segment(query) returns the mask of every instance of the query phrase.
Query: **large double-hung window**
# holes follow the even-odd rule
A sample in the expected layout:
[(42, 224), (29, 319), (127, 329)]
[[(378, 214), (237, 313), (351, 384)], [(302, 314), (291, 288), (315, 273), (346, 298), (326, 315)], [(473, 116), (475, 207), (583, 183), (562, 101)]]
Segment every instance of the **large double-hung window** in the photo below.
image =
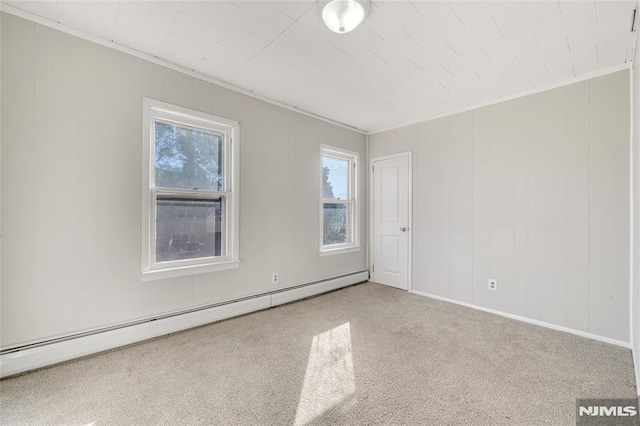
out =
[(143, 279), (163, 278), (238, 267), (238, 162), (239, 124), (235, 121), (149, 99), (144, 99), (144, 136), (145, 178), (143, 202)]
[(336, 254), (359, 250), (357, 186), (356, 182), (358, 157), (357, 153), (334, 147), (323, 145), (321, 149), (321, 185), (320, 189), (321, 195), (321, 234), (320, 255)]

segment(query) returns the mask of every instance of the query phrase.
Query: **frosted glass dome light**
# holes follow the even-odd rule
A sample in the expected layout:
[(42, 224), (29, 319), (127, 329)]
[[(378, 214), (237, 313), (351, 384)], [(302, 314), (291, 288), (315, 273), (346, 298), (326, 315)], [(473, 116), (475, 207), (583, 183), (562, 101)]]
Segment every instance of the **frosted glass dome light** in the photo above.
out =
[(365, 15), (365, 9), (357, 0), (333, 0), (324, 6), (322, 13), (323, 20), (328, 28), (334, 32), (341, 34), (344, 34), (349, 32), (356, 28), (364, 19)]

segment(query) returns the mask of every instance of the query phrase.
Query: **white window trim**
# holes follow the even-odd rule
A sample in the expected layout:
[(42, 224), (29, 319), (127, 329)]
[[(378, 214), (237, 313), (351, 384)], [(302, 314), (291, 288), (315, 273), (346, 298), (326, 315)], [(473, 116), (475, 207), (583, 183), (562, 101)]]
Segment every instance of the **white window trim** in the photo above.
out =
[[(319, 169), (319, 248), (320, 256), (325, 256), (341, 254), (360, 251), (359, 212), (358, 184), (359, 162), (359, 153), (330, 145), (320, 144)], [(323, 207), (326, 202), (351, 205), (351, 222), (352, 242), (341, 244), (323, 245)], [(349, 184), (350, 200), (328, 199), (323, 198), (322, 178), (323, 168), (323, 157), (325, 155), (341, 159), (348, 160), (350, 164), (349, 171)]]
[[(148, 98), (143, 98), (143, 117), (142, 218), (142, 281), (148, 281), (229, 269), (239, 268), (239, 135), (239, 122)], [(160, 192), (167, 195), (179, 195), (180, 190), (155, 188), (155, 146), (152, 142), (154, 118), (160, 118), (182, 123), (190, 126), (210, 128), (226, 133), (225, 146), (224, 180), (227, 186), (221, 192), (208, 192), (202, 191), (202, 195), (220, 195), (225, 197), (227, 212), (224, 236), (225, 256), (194, 259), (160, 263), (155, 263), (155, 223), (156, 195)]]

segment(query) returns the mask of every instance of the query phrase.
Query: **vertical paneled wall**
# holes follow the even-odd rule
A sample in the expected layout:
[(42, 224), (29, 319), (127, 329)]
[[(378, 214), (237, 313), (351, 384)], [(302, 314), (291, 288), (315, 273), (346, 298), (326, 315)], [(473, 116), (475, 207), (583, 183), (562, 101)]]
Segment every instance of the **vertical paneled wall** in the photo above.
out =
[[(640, 167), (640, 64), (635, 60), (632, 72), (633, 98), (633, 119), (632, 123), (633, 135), (632, 149), (633, 155), (633, 198), (634, 202), (633, 209), (633, 243), (634, 251), (633, 268), (632, 311), (633, 315), (632, 319), (633, 329), (632, 341), (636, 371), (636, 382), (638, 395), (640, 396)], [(636, 38), (636, 52), (640, 51), (640, 38)]]
[[(370, 136), (370, 158), (408, 150), (413, 150), (414, 189), (413, 290), (477, 305), (623, 341), (629, 342), (629, 294), (630, 228), (629, 71), (620, 72), (478, 109)], [(488, 291), (488, 278), (498, 279), (498, 292)]]
[[(272, 272), (279, 272), (278, 289), (366, 269), (365, 248), (366, 236), (364, 207), (359, 213), (363, 249), (359, 252), (319, 257), (319, 166), (320, 144), (330, 144), (358, 152), (364, 162), (367, 154), (364, 135), (248, 97), (198, 79), (4, 13), (1, 25), (2, 179), (1, 347), (9, 346), (269, 291)], [(240, 249), (241, 265), (239, 269), (147, 282), (141, 281), (142, 101), (144, 96), (240, 121), (241, 138), (240, 169)], [(366, 206), (364, 167), (358, 177), (361, 206)]]

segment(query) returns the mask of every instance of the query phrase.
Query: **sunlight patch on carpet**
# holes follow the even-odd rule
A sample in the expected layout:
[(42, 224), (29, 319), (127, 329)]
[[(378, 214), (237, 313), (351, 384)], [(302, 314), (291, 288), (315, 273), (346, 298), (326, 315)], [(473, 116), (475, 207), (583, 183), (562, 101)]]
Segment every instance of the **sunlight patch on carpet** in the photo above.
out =
[(350, 323), (346, 323), (318, 335), (314, 336), (312, 343), (302, 389), (298, 405), (294, 425), (299, 426), (307, 424), (344, 400), (356, 391), (350, 332)]

